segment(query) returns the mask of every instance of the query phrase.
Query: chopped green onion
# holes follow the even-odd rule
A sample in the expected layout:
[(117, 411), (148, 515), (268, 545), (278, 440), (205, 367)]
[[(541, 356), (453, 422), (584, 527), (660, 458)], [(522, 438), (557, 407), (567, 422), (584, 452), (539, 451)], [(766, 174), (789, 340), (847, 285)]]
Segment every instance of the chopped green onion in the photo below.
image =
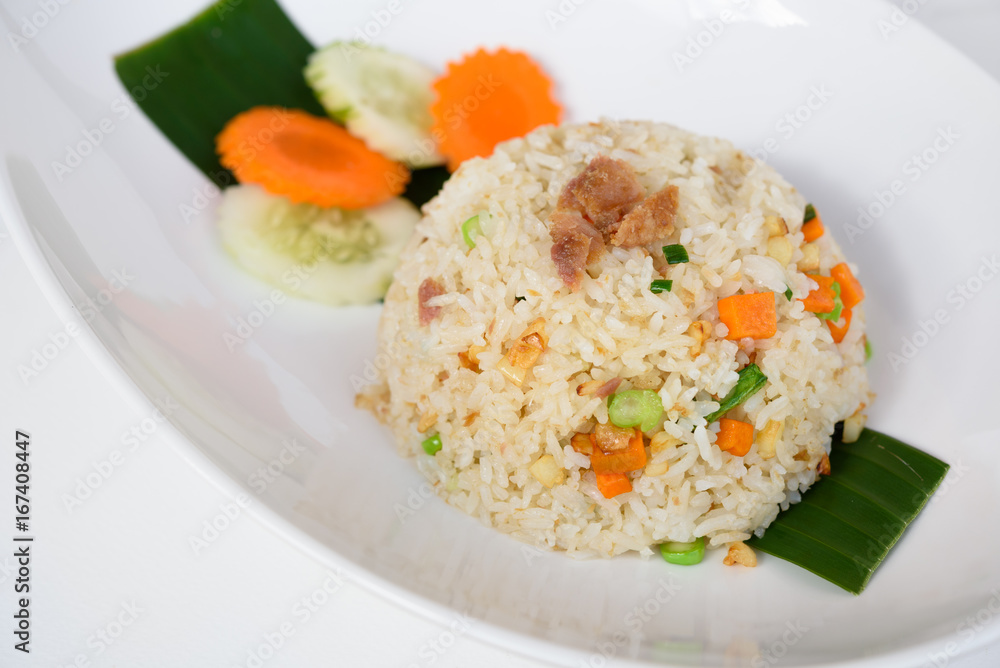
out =
[(469, 218), (462, 224), (461, 229), (464, 241), (471, 250), (476, 247), (475, 238), (483, 233), (480, 223), (480, 213)]
[(932, 456), (876, 431), (865, 429), (855, 443), (845, 444), (835, 437), (830, 455), (831, 475), (823, 477), (795, 504), (779, 515), (759, 538), (754, 537), (747, 543), (752, 547), (800, 566), (855, 594), (860, 593), (893, 546), (925, 505), (948, 471), (949, 465)]
[(664, 292), (670, 292), (672, 287), (672, 280), (655, 280), (651, 282), (649, 290), (653, 293), (658, 294)]
[(633, 389), (611, 395), (608, 400), (608, 412), (611, 423), (620, 428), (629, 428), (639, 426), (642, 431), (648, 431), (654, 428), (662, 415), (663, 411), (662, 400), (656, 392), (651, 390), (637, 390)]
[(865, 359), (866, 364), (871, 359), (873, 354), (873, 350), (869, 340), (866, 336), (864, 341)]
[(831, 320), (836, 323), (840, 320), (843, 309), (843, 303), (840, 296), (841, 290), (841, 285), (834, 280), (832, 288), (835, 294), (834, 303), (834, 309), (827, 313), (818, 313), (814, 314), (820, 319)]
[(793, 297), (793, 292), (791, 288), (787, 286), (786, 292), (785, 290), (784, 295), (788, 301), (791, 301)]
[(662, 248), (667, 263), (671, 265), (689, 262), (689, 256), (684, 246), (679, 244), (672, 244)]
[(663, 405), (662, 400), (658, 394), (654, 391), (646, 390), (645, 398), (647, 403), (647, 407), (645, 416), (639, 427), (641, 431), (646, 432), (651, 430), (656, 427), (663, 413)]
[(737, 383), (732, 389), (720, 402), (720, 409), (706, 416), (707, 423), (713, 422), (760, 390), (767, 383), (767, 378), (756, 364), (751, 363), (738, 372), (739, 377)]
[(442, 449), (443, 445), (439, 434), (435, 434), (422, 441), (422, 447), (425, 453), (432, 456)]
[(659, 547), (662, 558), (669, 563), (681, 565), (692, 565), (700, 563), (703, 559), (705, 551), (705, 542), (703, 537), (698, 537), (694, 542), (667, 542), (660, 545)]
[(810, 203), (805, 206), (803, 223), (806, 223), (816, 218), (816, 211), (813, 205)]

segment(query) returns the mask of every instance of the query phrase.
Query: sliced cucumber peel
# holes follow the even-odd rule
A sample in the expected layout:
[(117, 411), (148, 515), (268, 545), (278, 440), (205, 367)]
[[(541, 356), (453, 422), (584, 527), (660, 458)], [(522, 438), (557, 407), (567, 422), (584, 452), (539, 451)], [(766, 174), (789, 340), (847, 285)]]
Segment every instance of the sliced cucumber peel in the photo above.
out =
[(406, 200), (396, 198), (376, 207), (351, 211), (293, 203), (284, 198), (268, 194), (259, 186), (241, 185), (225, 190), (218, 210), (219, 226), (224, 247), (247, 271), (286, 292), (331, 305), (364, 304), (384, 298), (400, 255), (419, 219), (419, 212)]
[(352, 134), (364, 140), (369, 147), (412, 167), (438, 166), (444, 162), (431, 135), (432, 118), (429, 111), (433, 98), (432, 84), (436, 76), (434, 71), (407, 56), (359, 42), (335, 42), (312, 54), (303, 75), (329, 114), (342, 122)]

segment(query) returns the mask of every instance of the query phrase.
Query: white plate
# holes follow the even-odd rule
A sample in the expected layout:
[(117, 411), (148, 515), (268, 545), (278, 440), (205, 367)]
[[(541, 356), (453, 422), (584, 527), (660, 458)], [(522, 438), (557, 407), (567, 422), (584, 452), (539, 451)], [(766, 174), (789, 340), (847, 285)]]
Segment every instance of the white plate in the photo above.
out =
[[(270, 304), (271, 289), (236, 270), (219, 250), (205, 181), (125, 99), (111, 68), (111, 55), (150, 38), (198, 10), (203, 0), (145, 3), (117, 0), (56, 6), (49, 18), (33, 0), (16, 0), (0, 11), (6, 30), (32, 35), (19, 50), (0, 49), (5, 103), (0, 108), (0, 211), (46, 292), (70, 323), (88, 319), (79, 339), (132, 399), (174, 397), (178, 447), (210, 478), (229, 491), (247, 490), (262, 521), (327, 564), (346, 567), (385, 595), (451, 624), (459, 612), (473, 616), (471, 634), (565, 665), (602, 665), (609, 655), (677, 665), (933, 665), (1000, 636), (1000, 512), (996, 422), (998, 301), (996, 203), (1000, 146), (1000, 87), (905, 15), (878, 3), (751, 2), (738, 21), (719, 19), (724, 3), (505, 2), (501, 6), (441, 0), (406, 3), (386, 21), (388, 3), (284, 2), (315, 43), (354, 36), (356, 28), (376, 33), (376, 41), (437, 65), (481, 44), (522, 47), (538, 57), (554, 77), (572, 121), (612, 116), (656, 119), (728, 138), (772, 163), (817, 204), (829, 229), (859, 265), (868, 296), (875, 402), (870, 424), (952, 462), (953, 473), (859, 598), (788, 564), (765, 556), (756, 570), (722, 567), (718, 552), (696, 569), (631, 558), (583, 563), (529, 549), (432, 498), (410, 463), (397, 457), (385, 431), (352, 406), (352, 381), (372, 368), (377, 307), (333, 309), (294, 300)], [(241, 320), (251, 323), (251, 337), (229, 346)], [(282, 473), (269, 483), (257, 471), (269, 464)], [(859, 206), (874, 213), (873, 222), (857, 226)], [(305, 452), (279, 456), (293, 438)], [(39, 26), (35, 34), (19, 21), (23, 15)], [(201, 212), (188, 221), (185, 206)], [(912, 157), (926, 154), (924, 170)]]

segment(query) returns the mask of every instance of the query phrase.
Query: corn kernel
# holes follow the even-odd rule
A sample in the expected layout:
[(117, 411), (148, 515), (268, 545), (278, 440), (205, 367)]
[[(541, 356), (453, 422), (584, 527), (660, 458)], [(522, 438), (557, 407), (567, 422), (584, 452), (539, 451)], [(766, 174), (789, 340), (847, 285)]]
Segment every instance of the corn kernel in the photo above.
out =
[(776, 453), (776, 445), (783, 435), (784, 427), (784, 420), (769, 420), (763, 429), (758, 432), (756, 443), (758, 447), (757, 452), (764, 459), (768, 459), (774, 457)]
[(777, 261), (785, 267), (791, 261), (793, 254), (793, 248), (791, 243), (786, 236), (777, 236), (769, 239), (767, 243), (767, 255)]
[(807, 243), (802, 246), (803, 258), (799, 260), (797, 265), (799, 270), (803, 272), (810, 272), (817, 271), (820, 266), (820, 251), (818, 246), (814, 243)]
[(550, 488), (563, 482), (565, 478), (565, 473), (562, 468), (558, 465), (552, 455), (544, 455), (529, 467), (529, 472), (540, 482), (546, 487)]

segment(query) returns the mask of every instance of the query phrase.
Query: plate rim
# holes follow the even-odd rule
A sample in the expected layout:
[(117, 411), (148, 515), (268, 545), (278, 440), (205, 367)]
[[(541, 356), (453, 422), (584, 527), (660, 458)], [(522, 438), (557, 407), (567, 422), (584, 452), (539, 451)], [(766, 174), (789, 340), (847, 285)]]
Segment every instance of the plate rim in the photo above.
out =
[[(73, 317), (69, 294), (31, 232), (31, 225), (23, 214), (10, 185), (8, 167), (0, 165), (0, 216), (21, 259), (61, 323), (82, 325), (76, 340), (92, 364), (112, 385), (117, 393), (132, 408), (148, 411), (155, 407), (153, 400), (115, 359), (107, 345), (90, 322)], [(343, 556), (271, 507), (269, 501), (262, 499), (243, 509), (259, 524), (326, 568), (332, 567), (348, 575), (351, 581), (397, 606), (445, 628), (459, 611), (386, 579)], [(535, 660), (545, 661), (558, 665), (575, 665), (595, 653), (507, 628), (491, 621), (478, 619), (465, 634), (489, 645)], [(163, 435), (171, 449), (219, 491), (231, 498), (250, 491), (249, 485), (230, 476), (181, 431), (169, 415)], [(886, 666), (888, 661), (900, 667), (926, 664), (930, 653), (941, 650), (960, 637), (956, 629), (932, 639), (908, 646), (841, 661), (807, 664), (812, 668), (873, 668)], [(961, 644), (958, 652), (948, 660), (963, 658), (980, 649), (1000, 642), (1000, 615), (996, 615), (971, 639)], [(973, 69), (990, 80), (995, 90), (1000, 92), (1000, 83), (982, 67), (926, 26), (916, 17), (910, 16), (923, 34), (921, 41), (932, 40), (935, 49), (945, 48), (961, 58), (964, 67)], [(683, 665), (615, 657), (615, 663), (642, 667)], [(895, 8), (888, 0), (876, 0), (885, 9)]]

